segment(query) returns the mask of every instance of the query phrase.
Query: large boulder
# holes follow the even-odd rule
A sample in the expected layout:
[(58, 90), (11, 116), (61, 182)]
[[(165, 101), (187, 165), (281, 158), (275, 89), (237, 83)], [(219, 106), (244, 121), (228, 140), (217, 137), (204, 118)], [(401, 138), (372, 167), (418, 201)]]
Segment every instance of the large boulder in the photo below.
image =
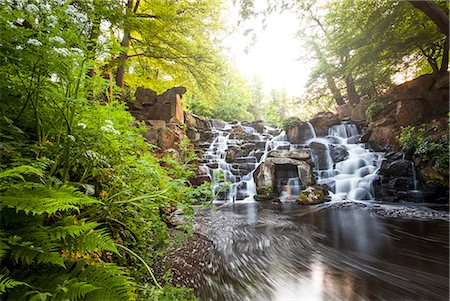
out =
[(343, 145), (338, 144), (334, 145), (335, 144), (330, 144), (330, 155), (333, 160), (334, 163), (340, 162), (345, 160), (349, 158), (349, 153), (345, 146)]
[(330, 112), (322, 112), (317, 114), (309, 121), (314, 128), (317, 136), (325, 136), (328, 134), (328, 130), (331, 126), (339, 124), (341, 120), (337, 114), (334, 114)]
[(353, 109), (353, 105), (349, 103), (338, 106), (337, 109), (338, 115), (340, 120), (349, 119), (350, 119)]
[(275, 165), (270, 162), (262, 162), (257, 168), (253, 174), (257, 190), (257, 194), (268, 197), (274, 193), (275, 173)]
[(158, 133), (158, 143), (157, 145), (163, 150), (170, 149), (168, 148), (178, 149), (179, 145), (181, 141), (185, 136), (185, 133), (182, 127), (178, 126), (178, 124), (169, 124), (165, 127), (160, 129)]
[(225, 160), (228, 163), (232, 163), (236, 161), (236, 158), (242, 154), (242, 151), (240, 147), (236, 145), (230, 145), (226, 151)]
[(424, 109), (422, 103), (423, 103), (423, 99), (414, 95), (407, 95), (409, 96), (398, 101), (396, 107), (395, 118), (397, 122), (400, 126), (412, 125), (416, 125), (422, 121), (423, 113)]
[(363, 97), (360, 102), (353, 107), (350, 118), (351, 118), (352, 121), (357, 122), (363, 122), (367, 120), (366, 115), (365, 113), (370, 104), (370, 99), (367, 97)]
[(308, 140), (314, 137), (314, 133), (310, 126), (311, 125), (306, 122), (304, 122), (297, 118), (291, 118), (289, 125), (286, 129), (286, 134), (289, 142), (293, 144), (305, 144), (307, 140)]
[(286, 150), (272, 150), (268, 153), (267, 157), (282, 158), (288, 158), (300, 160), (307, 160), (311, 158), (311, 155), (309, 150), (296, 150), (292, 151)]

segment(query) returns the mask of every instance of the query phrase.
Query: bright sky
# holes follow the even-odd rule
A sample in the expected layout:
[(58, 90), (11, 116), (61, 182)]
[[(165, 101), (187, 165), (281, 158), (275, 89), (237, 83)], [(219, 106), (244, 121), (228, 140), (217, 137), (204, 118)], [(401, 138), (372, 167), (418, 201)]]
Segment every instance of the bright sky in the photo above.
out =
[[(237, 66), (241, 73), (251, 81), (256, 74), (264, 81), (265, 87), (265, 92), (268, 93), (273, 89), (286, 89), (291, 96), (299, 96), (303, 93), (306, 82), (308, 78), (310, 68), (305, 62), (301, 62), (298, 58), (302, 55), (303, 48), (300, 41), (295, 36), (298, 26), (298, 22), (294, 16), (287, 12), (270, 16), (267, 21), (267, 26), (264, 30), (257, 33), (257, 40), (255, 44), (249, 46), (248, 53), (244, 52), (252, 37), (244, 35), (242, 27), (235, 31), (225, 40), (226, 45), (230, 48), (231, 55), (234, 59)], [(227, 20), (230, 26), (236, 26), (238, 16), (236, 8), (231, 8), (228, 13)], [(255, 28), (262, 28), (258, 20), (253, 23)]]

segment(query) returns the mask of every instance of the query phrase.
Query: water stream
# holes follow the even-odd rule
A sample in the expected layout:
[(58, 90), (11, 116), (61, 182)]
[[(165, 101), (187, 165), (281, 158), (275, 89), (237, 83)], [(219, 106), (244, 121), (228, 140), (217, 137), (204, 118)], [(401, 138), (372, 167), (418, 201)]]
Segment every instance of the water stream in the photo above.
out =
[[(356, 127), (348, 122), (330, 128), (327, 137), (316, 137), (314, 129), (310, 124), (310, 139), (303, 145), (290, 145), (284, 132), (277, 135), (267, 127), (263, 133), (256, 133), (253, 128), (243, 127), (244, 133), (252, 139), (231, 139), (232, 125), (213, 127), (216, 137), (205, 155), (213, 182), (216, 207), (197, 210), (195, 218), (195, 230), (205, 235), (214, 242), (215, 257), (208, 265), (210, 272), (203, 275), (196, 291), (201, 300), (216, 301), (246, 301), (343, 300), (449, 300), (449, 220), (448, 207), (433, 207), (423, 204), (383, 204), (374, 200), (372, 185), (384, 155), (371, 151), (366, 145), (357, 143), (359, 135)], [(269, 151), (273, 149), (297, 150), (310, 147), (317, 182), (328, 185), (333, 200), (319, 205), (305, 206), (292, 202), (301, 187), (297, 176), (286, 169), (287, 181), (277, 183), (282, 203), (254, 202), (256, 190), (253, 173), (257, 166), (266, 159)], [(233, 163), (227, 163), (227, 149), (237, 144), (242, 152)]]

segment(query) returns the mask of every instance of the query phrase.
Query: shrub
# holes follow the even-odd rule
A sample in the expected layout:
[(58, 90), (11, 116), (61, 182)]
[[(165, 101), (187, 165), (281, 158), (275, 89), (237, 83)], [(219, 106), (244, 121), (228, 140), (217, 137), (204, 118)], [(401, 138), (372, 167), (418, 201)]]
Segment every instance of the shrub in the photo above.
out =
[(290, 128), (296, 125), (298, 121), (298, 118), (294, 117), (290, 117), (285, 119), (281, 121), (281, 128), (285, 131)]
[(365, 112), (366, 116), (367, 117), (369, 122), (372, 122), (374, 117), (384, 108), (384, 104), (380, 102), (372, 102), (368, 107)]
[(434, 162), (434, 168), (438, 170), (444, 170), (448, 169), (449, 163), (449, 143), (447, 134), (442, 135), (440, 138), (436, 139), (429, 138), (426, 125), (422, 124), (421, 126), (409, 126), (403, 127), (399, 136), (399, 140), (403, 150), (418, 156), (424, 160)]

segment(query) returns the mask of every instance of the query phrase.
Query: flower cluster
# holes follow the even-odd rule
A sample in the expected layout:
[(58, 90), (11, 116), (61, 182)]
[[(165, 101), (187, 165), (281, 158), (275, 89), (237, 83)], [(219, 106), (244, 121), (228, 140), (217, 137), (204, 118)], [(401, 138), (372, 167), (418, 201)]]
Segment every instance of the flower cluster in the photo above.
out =
[(112, 133), (118, 135), (122, 134), (117, 130), (115, 129), (112, 121), (110, 120), (105, 120), (106, 125), (101, 127), (100, 129), (105, 132), (108, 133)]

